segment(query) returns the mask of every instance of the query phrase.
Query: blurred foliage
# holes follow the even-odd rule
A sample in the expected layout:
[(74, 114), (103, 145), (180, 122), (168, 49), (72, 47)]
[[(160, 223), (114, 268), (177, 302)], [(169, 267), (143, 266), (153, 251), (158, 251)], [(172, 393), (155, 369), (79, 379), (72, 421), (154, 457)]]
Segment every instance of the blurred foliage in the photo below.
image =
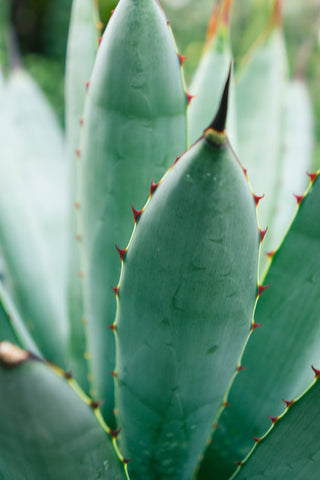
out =
[[(20, 46), (27, 67), (48, 95), (60, 118), (63, 123), (63, 79), (66, 43), (71, 0), (12, 0), (12, 18), (17, 33)], [(284, 30), (288, 45), (289, 62), (291, 74), (306, 76), (311, 93), (315, 114), (317, 139), (316, 156), (320, 159), (320, 70), (318, 37), (320, 5), (318, 0), (284, 0)], [(207, 23), (214, 4), (219, 0), (160, 0), (171, 23), (179, 49), (189, 59), (185, 64), (186, 81), (189, 81), (200, 57), (205, 36)], [(266, 24), (272, 0), (234, 0), (232, 19), (232, 41), (236, 64), (260, 34)], [(118, 0), (98, 0), (102, 23), (106, 24)], [(5, 6), (5, 0), (1, 0), (1, 5)]]
[(61, 125), (64, 125), (64, 66), (63, 62), (57, 60), (34, 54), (29, 54), (24, 57), (24, 62), (25, 66), (29, 72), (37, 81), (42, 90), (45, 92), (56, 112)]

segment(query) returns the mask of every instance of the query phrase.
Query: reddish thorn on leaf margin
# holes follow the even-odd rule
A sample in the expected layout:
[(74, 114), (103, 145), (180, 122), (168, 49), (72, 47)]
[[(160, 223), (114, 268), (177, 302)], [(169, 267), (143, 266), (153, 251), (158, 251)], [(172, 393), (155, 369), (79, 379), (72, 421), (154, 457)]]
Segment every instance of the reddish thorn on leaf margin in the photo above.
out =
[(132, 461), (132, 459), (123, 458), (123, 462), (125, 465)]
[(181, 67), (183, 67), (184, 61), (187, 60), (188, 57), (186, 56), (181, 55), (178, 51), (178, 57)]
[(111, 287), (114, 292), (116, 296), (118, 296), (119, 288), (119, 286), (115, 287)]
[(118, 252), (120, 256), (121, 261), (123, 261), (124, 257), (126, 253), (127, 249), (121, 249), (117, 247), (119, 246), (115, 245), (115, 247)]
[(113, 376), (112, 377), (116, 378), (117, 374), (116, 371), (112, 371), (109, 373)]
[(100, 36), (98, 39), (98, 46), (100, 46), (103, 36)]
[(277, 421), (279, 417), (275, 417), (269, 416), (268, 417), (272, 422), (273, 424), (277, 422), (275, 421)]
[(134, 221), (136, 224), (138, 220), (141, 215), (143, 210), (136, 210), (133, 206), (132, 204), (131, 207), (134, 217)]
[(76, 153), (77, 158), (80, 158), (80, 153), (81, 155), (80, 149), (78, 148), (75, 153)]
[(256, 437), (254, 436), (252, 437), (255, 442), (258, 443), (260, 442), (261, 438), (260, 437)]
[(154, 183), (154, 182), (152, 179), (150, 190), (150, 195), (152, 195), (159, 185), (159, 181), (158, 183)]
[(117, 330), (116, 329), (116, 327), (114, 323), (112, 324), (107, 327), (107, 328), (113, 331)]
[(244, 463), (241, 461), (235, 461), (234, 464), (238, 465), (236, 466), (240, 466)]
[(259, 228), (260, 236), (260, 243), (262, 243), (267, 232), (268, 228), (267, 226), (266, 229), (263, 230)]
[(115, 430), (110, 430), (110, 432), (109, 432), (112, 438), (117, 438), (120, 432), (121, 432), (121, 428), (119, 428)]
[(91, 400), (91, 401), (90, 405), (93, 410), (95, 410), (99, 408), (103, 403), (102, 401), (97, 401)]
[(85, 85), (86, 93), (88, 91), (90, 83), (88, 80), (86, 83), (85, 81)]
[(263, 292), (271, 286), (269, 285), (264, 286), (262, 285), (258, 285), (258, 297), (260, 297)]
[(253, 193), (252, 194), (256, 205), (257, 207), (259, 203), (264, 197), (264, 195), (260, 196), (256, 195)]
[(195, 95), (192, 95), (187, 92), (186, 91), (187, 102), (189, 106), (190, 104), (192, 100), (192, 99), (196, 97)]
[(225, 408), (230, 407), (230, 406), (229, 402), (225, 401), (224, 403), (223, 401), (223, 407)]
[(271, 259), (272, 259), (276, 252), (276, 250), (272, 250), (274, 251), (267, 252), (266, 255)]
[(239, 365), (236, 370), (238, 372), (243, 371), (241, 370), (245, 370), (245, 367), (241, 365)]
[(314, 182), (318, 175), (317, 173), (308, 173), (307, 171), (307, 175), (310, 179), (312, 184)]
[(285, 403), (287, 408), (291, 407), (289, 406), (293, 404), (293, 401), (288, 401), (283, 399), (282, 401)]
[(315, 377), (316, 379), (320, 377), (320, 370), (315, 368), (316, 367), (312, 366), (311, 367), (315, 374)]
[(65, 371), (64, 374), (65, 378), (68, 380), (72, 379), (73, 378), (73, 374), (72, 371)]
[(243, 166), (242, 168), (243, 172), (247, 180), (248, 180), (247, 169), (246, 170)]
[(294, 196), (296, 199), (298, 205), (300, 205), (305, 196), (306, 195), (298, 195), (294, 194)]
[(254, 322), (253, 321), (251, 329), (254, 330), (257, 328), (261, 327), (262, 325), (263, 324), (259, 324)]

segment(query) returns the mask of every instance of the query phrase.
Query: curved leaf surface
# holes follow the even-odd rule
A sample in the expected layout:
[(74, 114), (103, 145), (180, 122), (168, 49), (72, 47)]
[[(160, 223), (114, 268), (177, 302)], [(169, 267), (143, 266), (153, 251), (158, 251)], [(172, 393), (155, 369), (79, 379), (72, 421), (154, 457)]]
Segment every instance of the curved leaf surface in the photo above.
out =
[(207, 450), (198, 475), (199, 479), (211, 479), (214, 474), (220, 479), (227, 479), (236, 468), (234, 462), (241, 461), (248, 453), (254, 443), (253, 437), (260, 437), (267, 429), (270, 424), (269, 416), (276, 417), (286, 408), (282, 400), (291, 401), (303, 392), (312, 381), (311, 364), (317, 365), (320, 361), (320, 338), (319, 334), (320, 322), (320, 223), (319, 219), (320, 191), (320, 180), (317, 176), (308, 194), (302, 202), (296, 217), (283, 243), (275, 255), (265, 280), (270, 286), (262, 295), (258, 302), (255, 314), (255, 322), (262, 325), (255, 330), (247, 345), (242, 361), (245, 368), (235, 379), (228, 397), (228, 406), (223, 412), (218, 422), (219, 427), (214, 433), (211, 444)]
[(27, 478), (34, 480), (68, 480), (73, 479), (108, 480), (124, 480), (126, 477), (123, 464), (116, 455), (111, 440), (102, 429), (94, 415), (93, 410), (81, 400), (64, 379), (60, 377), (43, 363), (32, 359), (29, 353), (3, 341), (0, 345), (0, 385), (1, 391), (0, 414), (1, 423), (0, 438), (0, 475), (3, 480), (23, 480)]
[(113, 380), (110, 372), (114, 369), (115, 355), (113, 332), (106, 327), (114, 322), (116, 300), (112, 289), (118, 281), (121, 265), (114, 244), (118, 244), (120, 248), (128, 242), (133, 224), (132, 205), (137, 209), (141, 208), (152, 179), (159, 179), (173, 158), (185, 151), (186, 139), (186, 117), (187, 97), (183, 86), (180, 63), (167, 22), (157, 0), (121, 0), (112, 16), (102, 39), (88, 90), (81, 141), (80, 166), (80, 196), (79, 213), (83, 251), (83, 279), (85, 287), (86, 309), (86, 319), (88, 323), (89, 354), (94, 386), (93, 394), (104, 401), (103, 410), (109, 425), (113, 422), (114, 397), (113, 392)]
[(88, 377), (88, 368), (87, 361), (84, 357), (87, 347), (87, 340), (84, 322), (84, 298), (83, 285), (78, 274), (81, 269), (80, 252), (77, 242), (81, 241), (79, 235), (76, 214), (74, 206), (77, 196), (78, 170), (78, 160), (77, 152), (80, 146), (80, 131), (83, 120), (85, 97), (85, 83), (90, 80), (98, 45), (98, 34), (97, 27), (98, 17), (97, 6), (95, 0), (73, 0), (68, 38), (66, 68), (65, 96), (66, 104), (66, 125), (69, 171), (69, 214), (68, 249), (68, 279), (67, 300), (68, 316), (70, 327), (69, 347), (70, 351), (69, 367), (73, 370), (75, 376), (83, 388), (88, 392), (89, 388)]
[(116, 383), (122, 448), (125, 455), (135, 460), (127, 466), (133, 479), (152, 478), (189, 479), (202, 448), (211, 430), (214, 418), (222, 402), (224, 393), (237, 367), (237, 362), (244, 342), (250, 330), (257, 288), (257, 259), (259, 240), (254, 201), (243, 172), (226, 143), (225, 135), (210, 130), (180, 158), (163, 178), (140, 216), (125, 256), (118, 290), (118, 307), (115, 328), (117, 343)]

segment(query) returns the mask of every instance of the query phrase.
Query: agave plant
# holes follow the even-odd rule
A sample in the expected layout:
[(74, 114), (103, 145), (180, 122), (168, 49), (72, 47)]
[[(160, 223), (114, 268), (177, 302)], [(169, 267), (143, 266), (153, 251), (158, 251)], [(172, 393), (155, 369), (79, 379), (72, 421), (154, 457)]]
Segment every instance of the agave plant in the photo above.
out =
[[(169, 24), (158, 0), (120, 0), (100, 40), (97, 6), (93, 0), (74, 0), (68, 41), (66, 88), (66, 130), (65, 139), (36, 84), (7, 52), (8, 12), (2, 11), (0, 52), (3, 65), (12, 62), (8, 73), (4, 67), (0, 79), (1, 162), (0, 189), (1, 302), (0, 307), (0, 475), (4, 480), (137, 479), (317, 479), (319, 471), (319, 344), (320, 272), (319, 172), (310, 173), (306, 194), (296, 196), (298, 207), (294, 213), (288, 191), (304, 188), (311, 160), (312, 126), (309, 99), (303, 81), (289, 79), (281, 23), (281, 2), (275, 1), (263, 36), (233, 73), (229, 31), (230, 0), (221, 1), (213, 11), (203, 55), (188, 94), (183, 75), (184, 58), (177, 50)], [(262, 249), (272, 249), (267, 257)]]

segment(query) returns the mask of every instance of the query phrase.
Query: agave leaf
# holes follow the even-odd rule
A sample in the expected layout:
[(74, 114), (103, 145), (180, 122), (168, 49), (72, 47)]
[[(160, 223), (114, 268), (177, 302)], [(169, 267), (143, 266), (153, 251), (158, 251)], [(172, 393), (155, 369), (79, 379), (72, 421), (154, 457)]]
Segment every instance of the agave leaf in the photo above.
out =
[(131, 204), (137, 209), (141, 208), (152, 178), (159, 179), (169, 162), (186, 148), (186, 116), (187, 98), (183, 85), (179, 60), (166, 20), (156, 0), (121, 0), (111, 18), (100, 45), (87, 96), (82, 134), (80, 160), (80, 197), (79, 212), (84, 260), (82, 273), (85, 287), (86, 317), (88, 324), (88, 341), (93, 381), (93, 394), (104, 401), (103, 410), (109, 424), (113, 423), (113, 379), (109, 373), (114, 369), (115, 356), (113, 332), (106, 327), (114, 322), (116, 303), (112, 288), (117, 284), (121, 266), (114, 244), (125, 245), (129, 239), (133, 223)]
[[(259, 203), (258, 214), (259, 222), (262, 228), (268, 227), (271, 232), (281, 167), (280, 163), (284, 124), (284, 107), (285, 91), (287, 83), (287, 61), (283, 37), (278, 17), (274, 18), (275, 13), (273, 11), (268, 29), (263, 34), (255, 49), (247, 55), (246, 60), (240, 67), (236, 79), (236, 98), (238, 137), (238, 153), (241, 160), (247, 170), (251, 185), (255, 193), (260, 196), (264, 195), (263, 201)], [(262, 250), (267, 249), (268, 236), (267, 234)]]
[[(214, 113), (218, 108), (225, 81), (232, 57), (231, 50), (229, 30), (229, 22), (230, 10), (232, 3), (230, 0), (224, 0), (220, 9), (216, 8), (214, 10), (209, 25), (205, 49), (189, 89), (190, 93), (195, 96), (190, 105), (188, 115), (190, 144), (194, 143), (199, 137), (210, 122)], [(233, 78), (230, 85), (230, 97), (228, 114), (226, 126), (229, 138), (234, 148), (237, 148), (235, 101), (234, 83)]]
[(12, 343), (19, 344), (18, 338), (17, 337), (12, 326), (12, 323), (9, 316), (5, 310), (3, 305), (4, 304), (0, 303), (0, 341), (6, 340), (11, 342)]
[(302, 79), (298, 78), (287, 83), (285, 125), (282, 151), (281, 172), (278, 187), (276, 193), (276, 200), (274, 212), (274, 218), (272, 226), (269, 230), (266, 238), (267, 242), (264, 251), (267, 249), (271, 251), (278, 247), (285, 234), (288, 229), (296, 211), (296, 203), (293, 194), (301, 195), (306, 189), (308, 182), (306, 172), (310, 171), (312, 163), (313, 147), (313, 117), (310, 96), (305, 83)]
[(24, 195), (28, 197), (28, 202), (41, 232), (50, 263), (52, 278), (60, 290), (59, 294), (62, 298), (65, 287), (65, 277), (64, 266), (66, 262), (65, 242), (66, 216), (66, 190), (67, 174), (64, 141), (62, 131), (50, 106), (34, 80), (23, 70), (19, 68), (11, 72), (8, 82), (8, 94), (11, 98), (12, 118), (15, 140), (21, 147), (21, 152), (15, 156), (15, 160), (19, 174), (23, 181), (24, 187)]
[(77, 164), (78, 160), (77, 151), (80, 145), (80, 131), (85, 100), (85, 83), (90, 79), (97, 51), (98, 41), (98, 32), (97, 28), (98, 18), (97, 6), (95, 0), (73, 0), (68, 39), (66, 69), (65, 95), (66, 99), (66, 121), (69, 169), (69, 209), (68, 266), (68, 289), (67, 293), (68, 313), (70, 328), (70, 356), (69, 365), (78, 381), (88, 393), (89, 388), (87, 360), (83, 357), (87, 347), (85, 328), (83, 321), (84, 311), (83, 286), (78, 274), (81, 269), (80, 252), (77, 243), (80, 239), (78, 235), (78, 229), (74, 204), (77, 194)]
[(247, 454), (254, 443), (253, 437), (260, 437), (267, 429), (270, 422), (268, 415), (276, 417), (286, 408), (282, 400), (292, 401), (311, 384), (312, 378), (311, 364), (318, 364), (320, 360), (319, 312), (320, 306), (320, 224), (319, 220), (320, 182), (318, 177), (313, 181), (310, 191), (301, 204), (299, 210), (283, 243), (275, 255), (265, 280), (270, 286), (262, 295), (258, 302), (255, 314), (255, 323), (263, 325), (254, 331), (243, 355), (242, 364), (246, 367), (235, 379), (227, 400), (229, 405), (223, 412), (218, 422), (219, 427), (213, 435), (212, 442), (207, 450), (198, 475), (199, 479), (211, 479), (214, 474), (220, 479), (227, 479), (234, 470), (236, 461), (241, 461)]
[(35, 355), (41, 358), (41, 354), (38, 348), (23, 322), (13, 302), (1, 283), (0, 284), (0, 341), (10, 341), (30, 351)]
[(245, 463), (232, 478), (239, 480), (260, 480), (274, 479), (289, 480), (293, 478), (297, 480), (314, 479), (318, 478), (320, 466), (319, 452), (320, 448), (319, 432), (320, 428), (320, 417), (318, 413), (318, 407), (320, 403), (320, 388), (319, 375), (316, 380), (303, 396), (291, 405), (286, 413), (277, 421), (269, 432), (256, 446), (247, 459)]
[(126, 478), (124, 467), (114, 450), (109, 436), (104, 432), (94, 415), (92, 408), (84, 403), (70, 387), (66, 379), (59, 376), (47, 365), (35, 359), (28, 352), (3, 341), (0, 345), (0, 385), (1, 391), (0, 414), (1, 421), (0, 444), (1, 453), (0, 464), (0, 475), (3, 480), (21, 480), (28, 478), (35, 480), (57, 480), (68, 480), (77, 478), (118, 480)]
[(118, 293), (118, 307), (115, 327), (117, 343), (117, 358), (116, 371), (119, 423), (122, 429), (121, 446), (126, 456), (134, 459), (128, 470), (132, 478), (154, 478), (189, 479), (201, 450), (210, 432), (215, 415), (221, 404), (224, 392), (237, 367), (237, 361), (250, 328), (257, 287), (257, 252), (259, 243), (254, 201), (241, 167), (236, 161), (225, 137), (224, 125), (217, 130), (212, 126), (198, 142), (179, 159), (163, 178), (140, 216), (124, 258)]
[[(43, 111), (37, 89), (33, 89), (30, 79), (17, 72), (17, 82), (5, 83), (0, 93), (1, 114), (0, 119), (1, 128), (0, 195), (0, 248), (6, 270), (2, 282), (10, 287), (10, 292), (16, 303), (18, 311), (26, 327), (32, 334), (44, 355), (58, 363), (63, 364), (66, 327), (61, 296), (62, 282), (58, 283), (53, 264), (53, 258), (56, 253), (55, 261), (60, 264), (63, 260), (63, 255), (59, 256), (58, 248), (54, 251), (52, 243), (48, 245), (46, 235), (53, 226), (51, 222), (45, 230), (45, 215), (56, 202), (59, 207), (59, 199), (52, 198), (51, 184), (48, 188), (48, 198), (42, 188), (42, 178), (47, 176), (46, 168), (42, 166), (40, 160), (45, 162), (45, 157), (39, 157), (42, 150), (42, 139), (35, 139), (32, 127), (36, 127), (38, 121), (45, 121), (42, 115)], [(29, 95), (28, 100), (20, 97), (17, 93), (16, 89)], [(51, 134), (46, 135), (44, 126), (36, 135), (43, 133), (47, 139)], [(31, 174), (34, 164), (39, 168), (39, 172)], [(29, 101), (32, 106), (32, 112), (28, 112), (27, 105)], [(56, 191), (57, 196), (63, 197), (63, 192)], [(50, 161), (47, 169), (52, 173)], [(53, 212), (52, 220), (55, 216), (54, 207)], [(56, 178), (52, 175), (52, 183)]]

